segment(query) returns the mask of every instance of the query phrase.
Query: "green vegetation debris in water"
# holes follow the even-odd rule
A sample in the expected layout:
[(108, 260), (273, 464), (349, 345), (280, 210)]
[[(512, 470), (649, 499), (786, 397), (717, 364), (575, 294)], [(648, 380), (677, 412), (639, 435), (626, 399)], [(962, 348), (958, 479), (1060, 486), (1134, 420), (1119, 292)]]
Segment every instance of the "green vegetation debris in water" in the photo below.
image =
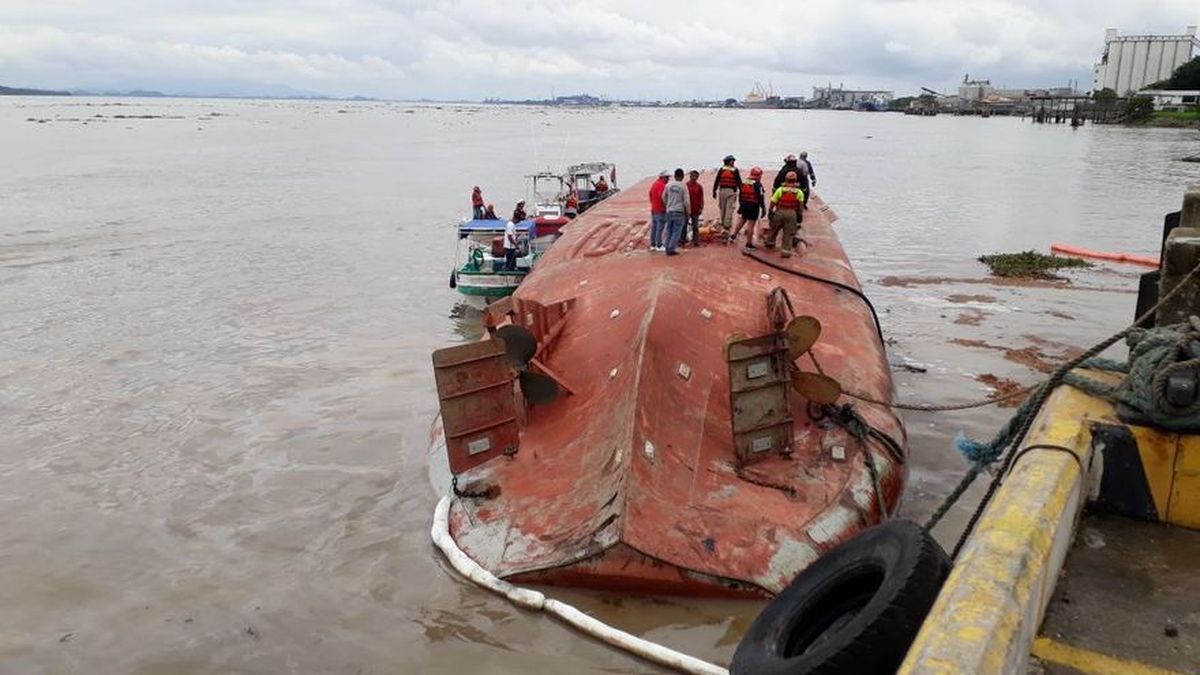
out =
[(1015, 278), (1060, 279), (1053, 271), (1065, 268), (1080, 268), (1093, 267), (1092, 263), (1082, 259), (1052, 256), (1030, 250), (1018, 253), (1000, 253), (980, 256), (978, 260), (989, 267), (993, 275), (1001, 277)]

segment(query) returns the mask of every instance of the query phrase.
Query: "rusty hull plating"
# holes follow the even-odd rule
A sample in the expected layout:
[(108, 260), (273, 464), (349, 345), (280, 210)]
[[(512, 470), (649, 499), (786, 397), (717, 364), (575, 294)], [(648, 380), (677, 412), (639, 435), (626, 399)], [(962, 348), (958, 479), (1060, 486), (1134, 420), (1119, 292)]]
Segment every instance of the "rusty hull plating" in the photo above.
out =
[[(451, 511), (451, 533), (461, 548), (484, 567), (509, 580), (651, 593), (722, 596), (764, 596), (777, 593), (819, 555), (880, 519), (874, 487), (863, 453), (870, 451), (877, 468), (887, 511), (895, 512), (907, 472), (875, 439), (864, 445), (827, 419), (812, 419), (806, 400), (791, 392), (792, 454), (773, 453), (739, 470), (733, 448), (727, 341), (771, 333), (766, 298), (775, 287), (786, 289), (797, 314), (816, 316), (824, 329), (812, 350), (824, 371), (848, 388), (885, 402), (893, 396), (891, 374), (869, 307), (853, 293), (776, 269), (741, 254), (740, 245), (709, 244), (674, 257), (648, 252), (647, 179), (578, 217), (504, 307), (511, 321), (527, 327), (539, 338), (537, 365), (570, 389), (548, 405), (525, 408), (517, 453), (496, 457), (459, 475), (460, 485), (490, 487), (490, 498), (458, 498)], [(858, 282), (831, 225), (837, 216), (816, 196), (804, 216), (802, 253), (787, 260), (760, 248), (760, 254), (784, 267), (858, 288)], [(907, 446), (902, 421), (887, 407), (856, 402), (856, 409), (872, 426)], [(707, 196), (711, 173), (700, 180), (706, 185), (705, 221), (715, 217), (718, 205)], [(433, 428), (434, 444), (444, 445), (440, 419)], [(805, 370), (814, 370), (807, 355), (796, 362)]]

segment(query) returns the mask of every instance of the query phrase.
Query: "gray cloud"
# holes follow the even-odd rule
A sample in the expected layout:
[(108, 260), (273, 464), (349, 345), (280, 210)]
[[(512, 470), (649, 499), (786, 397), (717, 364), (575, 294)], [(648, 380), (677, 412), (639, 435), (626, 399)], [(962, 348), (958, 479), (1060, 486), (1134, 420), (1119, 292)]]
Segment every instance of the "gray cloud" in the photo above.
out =
[(1193, 0), (1118, 2), (990, 0), (814, 0), (801, 4), (755, 4), (705, 0), (684, 3), (607, 0), (603, 2), (440, 0), (178, 0), (170, 2), (143, 0), (8, 0), (0, 5), (0, 82), (31, 86), (80, 87), (131, 86), (178, 90), (258, 87), (404, 98), (540, 97), (548, 94), (583, 91), (617, 97), (678, 98), (742, 95), (755, 80), (772, 81), (779, 92), (802, 94), (824, 81), (911, 91), (921, 85), (949, 87), (966, 72), (1011, 86), (1044, 86), (1075, 78), (1086, 87), (1107, 26), (1127, 32), (1176, 32), (1200, 21), (1200, 9)]

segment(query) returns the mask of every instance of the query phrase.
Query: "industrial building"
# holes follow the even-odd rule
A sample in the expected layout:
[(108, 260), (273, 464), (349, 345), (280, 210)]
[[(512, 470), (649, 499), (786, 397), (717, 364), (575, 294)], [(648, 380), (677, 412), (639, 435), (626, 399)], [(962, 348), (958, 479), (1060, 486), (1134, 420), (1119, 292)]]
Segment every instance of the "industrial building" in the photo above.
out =
[(1119, 36), (1117, 29), (1107, 29), (1105, 36), (1105, 46), (1100, 61), (1094, 66), (1093, 91), (1109, 88), (1121, 96), (1138, 91), (1153, 83), (1169, 78), (1174, 70), (1200, 53), (1200, 40), (1196, 38), (1197, 26), (1192, 25), (1182, 35), (1139, 35)]
[(1138, 95), (1150, 97), (1154, 103), (1155, 110), (1162, 111), (1180, 111), (1192, 109), (1200, 106), (1200, 90), (1142, 90)]
[(814, 87), (812, 101), (813, 107), (819, 107), (837, 109), (871, 109), (886, 110), (894, 97), (894, 92), (885, 90), (849, 90), (840, 85), (836, 89), (831, 85), (824, 87)]

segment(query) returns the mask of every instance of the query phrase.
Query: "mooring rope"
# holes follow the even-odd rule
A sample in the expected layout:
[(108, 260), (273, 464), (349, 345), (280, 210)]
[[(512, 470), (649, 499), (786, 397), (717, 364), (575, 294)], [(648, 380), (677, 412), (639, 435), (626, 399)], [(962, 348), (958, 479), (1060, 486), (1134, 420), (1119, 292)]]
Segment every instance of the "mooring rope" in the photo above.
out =
[[(1005, 424), (991, 441), (985, 442), (971, 440), (960, 434), (954, 444), (972, 463), (960, 481), (925, 523), (925, 530), (930, 530), (945, 516), (983, 470), (997, 461), (1001, 462), (1001, 470), (997, 471), (955, 545), (951, 557), (955, 559), (1020, 452), (1013, 451), (1021, 446), (1037, 415), (1052, 391), (1062, 384), (1082, 384), (1084, 389), (1102, 384), (1070, 372), (1082, 366), (1117, 366), (1105, 370), (1121, 370), (1119, 362), (1097, 358), (1101, 353), (1122, 339), (1130, 338), (1131, 354), (1129, 364), (1138, 363), (1136, 376), (1133, 367), (1127, 367), (1130, 375), (1125, 378), (1138, 393), (1129, 395), (1128, 403), (1136, 407), (1149, 401), (1152, 406), (1139, 409), (1150, 414), (1159, 399), (1165, 399), (1163, 386), (1170, 374), (1182, 368), (1200, 368), (1200, 322), (1190, 321), (1182, 330), (1178, 325), (1145, 330), (1137, 327), (1153, 317), (1162, 306), (1180, 292), (1200, 271), (1199, 263), (1155, 304), (1128, 326), (1099, 342), (1055, 370), (1045, 382), (1033, 388), (1030, 397)], [(1120, 387), (1116, 390), (1094, 388), (1090, 391), (1106, 397), (1119, 396)], [(1176, 362), (1170, 357), (1182, 351), (1191, 358)], [(1186, 336), (1192, 336), (1186, 346), (1181, 346)], [(1161, 350), (1167, 346), (1175, 351), (1170, 353)], [(1200, 411), (1200, 402), (1190, 407)], [(1156, 408), (1162, 413), (1171, 408)]]

